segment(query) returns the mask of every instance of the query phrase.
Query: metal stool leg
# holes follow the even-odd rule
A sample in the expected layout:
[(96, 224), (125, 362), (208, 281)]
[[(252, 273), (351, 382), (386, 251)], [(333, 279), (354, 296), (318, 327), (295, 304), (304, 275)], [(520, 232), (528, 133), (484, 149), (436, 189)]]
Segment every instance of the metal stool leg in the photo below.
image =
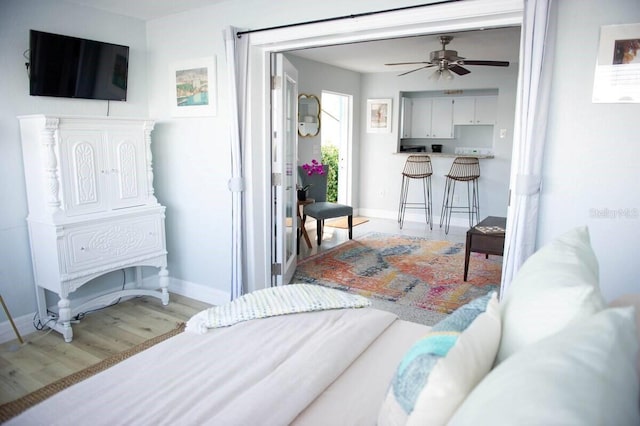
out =
[[(404, 218), (407, 208), (420, 209), (425, 209), (425, 219), (432, 229), (431, 185), (430, 180), (432, 173), (431, 161), (429, 157), (422, 155), (416, 156), (412, 155), (407, 158), (402, 174), (403, 178), (398, 209), (398, 222), (402, 230), (404, 222)], [(423, 188), (422, 189), (424, 200), (423, 202), (414, 202), (410, 203), (408, 200), (408, 190), (411, 180), (422, 179)]]

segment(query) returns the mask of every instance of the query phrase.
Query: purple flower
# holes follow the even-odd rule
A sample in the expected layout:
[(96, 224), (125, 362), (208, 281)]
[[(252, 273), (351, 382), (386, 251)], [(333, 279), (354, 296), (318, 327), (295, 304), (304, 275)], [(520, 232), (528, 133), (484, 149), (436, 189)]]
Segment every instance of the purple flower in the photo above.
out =
[(318, 160), (312, 159), (311, 164), (307, 163), (302, 165), (302, 169), (306, 172), (308, 176), (312, 176), (314, 174), (324, 175), (324, 169), (322, 164), (317, 161)]

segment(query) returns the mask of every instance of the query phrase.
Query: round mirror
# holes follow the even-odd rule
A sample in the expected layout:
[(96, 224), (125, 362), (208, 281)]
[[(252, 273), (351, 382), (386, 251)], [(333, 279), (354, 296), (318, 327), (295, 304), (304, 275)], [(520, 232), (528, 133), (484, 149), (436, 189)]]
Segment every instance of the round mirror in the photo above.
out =
[(318, 98), (314, 95), (300, 94), (298, 98), (298, 132), (300, 136), (307, 137), (316, 136), (320, 130), (320, 103)]

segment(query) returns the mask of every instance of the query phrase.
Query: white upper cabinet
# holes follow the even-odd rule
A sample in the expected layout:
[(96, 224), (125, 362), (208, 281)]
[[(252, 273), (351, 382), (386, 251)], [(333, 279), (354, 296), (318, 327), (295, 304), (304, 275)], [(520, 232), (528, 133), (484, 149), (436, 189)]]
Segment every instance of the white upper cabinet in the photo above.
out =
[(419, 98), (402, 98), (402, 138), (429, 138), (448, 139), (453, 138), (453, 106), (452, 99), (448, 98), (434, 98), (423, 97)]
[(431, 138), (437, 138), (441, 139), (454, 138), (452, 121), (453, 115), (453, 101), (449, 98), (434, 98), (432, 111), (431, 122)]
[(411, 98), (403, 97), (401, 99), (401, 138), (410, 138), (412, 133), (412, 102)]
[(492, 125), (496, 123), (497, 109), (497, 96), (479, 96), (475, 97), (460, 97), (454, 98), (453, 117), (453, 125)]
[(54, 217), (75, 217), (87, 214), (114, 212), (121, 209), (140, 206), (158, 206), (157, 200), (153, 194), (150, 143), (150, 133), (154, 125), (154, 121), (118, 118), (83, 118), (55, 116), (30, 116), (20, 118), (24, 136), (24, 155), (29, 161), (25, 164), (29, 189), (30, 214), (40, 217), (50, 214)]
[(114, 209), (144, 205), (148, 196), (145, 165), (145, 143), (142, 130), (138, 128), (132, 129), (125, 128), (111, 131), (75, 129), (70, 127), (59, 130), (61, 152), (60, 163), (63, 202), (62, 207), (68, 216), (99, 212)]

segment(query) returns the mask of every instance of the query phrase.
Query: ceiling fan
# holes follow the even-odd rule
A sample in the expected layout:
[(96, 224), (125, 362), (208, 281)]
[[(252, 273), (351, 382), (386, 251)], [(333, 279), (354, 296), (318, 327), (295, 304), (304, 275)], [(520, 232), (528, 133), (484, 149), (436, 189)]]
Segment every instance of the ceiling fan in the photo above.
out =
[(446, 50), (446, 46), (450, 43), (453, 38), (452, 36), (440, 36), (440, 41), (443, 49), (430, 52), (430, 61), (414, 62), (386, 63), (387, 66), (402, 65), (423, 65), (415, 69), (397, 75), (402, 76), (419, 70), (434, 67), (438, 67), (429, 78), (437, 80), (441, 77), (450, 80), (454, 78), (453, 73), (460, 75), (465, 75), (470, 73), (471, 71), (463, 67), (463, 65), (469, 65), (473, 66), (477, 65), (490, 66), (509, 67), (509, 61), (473, 60), (468, 60), (463, 57), (458, 56), (458, 52), (454, 50)]

